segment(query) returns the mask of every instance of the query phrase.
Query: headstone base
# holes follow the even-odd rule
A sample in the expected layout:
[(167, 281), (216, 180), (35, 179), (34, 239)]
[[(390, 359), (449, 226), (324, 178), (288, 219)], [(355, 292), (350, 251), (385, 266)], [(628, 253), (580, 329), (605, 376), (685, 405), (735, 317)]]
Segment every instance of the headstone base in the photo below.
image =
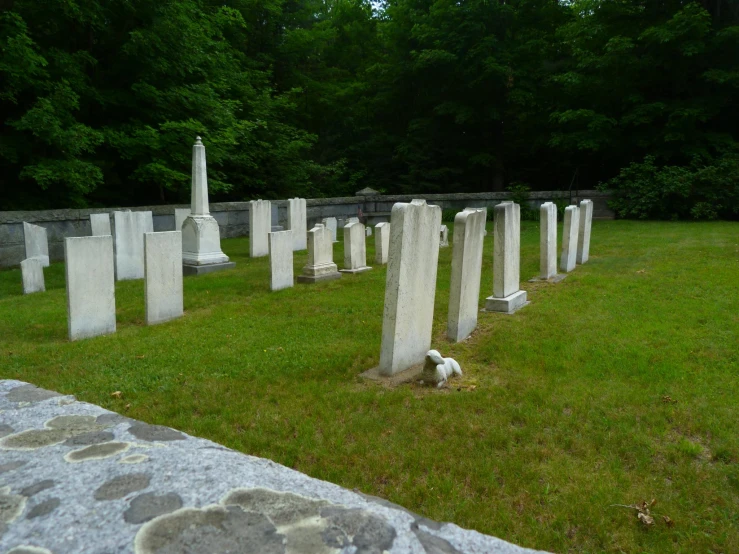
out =
[(334, 273), (326, 273), (318, 275), (299, 275), (297, 278), (298, 283), (309, 284), (313, 284), (318, 282), (327, 281), (333, 280), (341, 278), (341, 273), (336, 272)]
[(420, 363), (400, 372), (390, 375), (381, 373), (379, 366), (370, 369), (360, 374), (360, 377), (368, 380), (380, 382), (380, 383), (393, 386), (416, 381), (420, 379), (423, 369), (425, 363)]
[(535, 277), (527, 281), (532, 283), (539, 282), (547, 282), (555, 284), (560, 282), (566, 278), (569, 274), (559, 274), (559, 273), (549, 279), (545, 279), (540, 277)]
[(368, 271), (372, 269), (372, 267), (368, 266), (364, 266), (366, 267), (362, 267), (355, 269), (340, 269), (339, 271), (342, 273), (349, 273), (353, 274), (360, 273)]
[(484, 311), (489, 312), (495, 312), (511, 314), (518, 310), (527, 304), (527, 291), (518, 291), (504, 298), (497, 298), (492, 296), (487, 298)]
[(233, 262), (224, 262), (226, 263), (221, 263), (205, 265), (199, 265), (183, 264), (183, 275), (186, 276), (200, 275), (234, 268), (236, 264)]

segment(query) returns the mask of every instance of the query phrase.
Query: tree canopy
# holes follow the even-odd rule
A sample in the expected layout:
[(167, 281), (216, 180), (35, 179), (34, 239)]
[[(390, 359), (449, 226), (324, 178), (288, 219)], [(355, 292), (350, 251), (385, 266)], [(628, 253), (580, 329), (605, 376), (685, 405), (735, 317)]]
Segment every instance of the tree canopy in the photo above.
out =
[[(600, 183), (624, 191), (622, 215), (639, 217), (692, 216), (736, 216), (739, 203), (739, 2), (735, 0), (568, 0), (219, 0), (0, 0), (0, 180), (2, 209), (128, 205), (185, 202), (189, 197), (191, 144), (199, 134), (207, 148), (211, 194), (214, 200), (346, 195), (366, 186), (390, 193), (477, 192), (524, 185), (541, 190), (594, 187)], [(637, 207), (626, 200), (644, 187), (657, 194), (663, 208)]]

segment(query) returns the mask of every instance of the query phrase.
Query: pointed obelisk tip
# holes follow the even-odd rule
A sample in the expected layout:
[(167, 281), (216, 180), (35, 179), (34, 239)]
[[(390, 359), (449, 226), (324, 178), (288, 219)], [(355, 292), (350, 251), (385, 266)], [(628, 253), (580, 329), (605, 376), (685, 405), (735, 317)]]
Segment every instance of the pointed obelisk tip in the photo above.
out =
[(201, 137), (199, 136), (196, 137), (195, 145), (202, 145)]

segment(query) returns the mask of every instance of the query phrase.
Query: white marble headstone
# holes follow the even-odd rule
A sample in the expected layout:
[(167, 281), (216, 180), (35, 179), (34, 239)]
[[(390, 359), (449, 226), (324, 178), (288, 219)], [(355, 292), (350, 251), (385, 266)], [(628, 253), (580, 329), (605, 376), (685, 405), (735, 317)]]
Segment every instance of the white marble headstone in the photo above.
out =
[(560, 262), (560, 270), (566, 273), (572, 271), (576, 266), (576, 259), (578, 239), (579, 221), (580, 212), (578, 206), (567, 206), (565, 210), (563, 229), (563, 233), (562, 248)]
[(269, 232), (268, 241), (270, 264), (270, 290), (275, 291), (280, 290), (294, 286), (293, 250), (292, 231)]
[(390, 235), (390, 222), (380, 222), (375, 227), (375, 263), (381, 265), (387, 264), (388, 260), (388, 256)]
[(33, 258), (37, 258), (41, 263), (43, 267), (48, 267), (50, 263), (48, 247), (47, 230), (43, 227), (23, 222), (24, 235), (25, 255), (25, 259)]
[(580, 202), (580, 206), (579, 233), (577, 253), (577, 263), (582, 264), (586, 263), (589, 258), (589, 254), (591, 231), (593, 212), (593, 202), (587, 199)]
[(145, 258), (145, 313), (147, 325), (151, 325), (171, 320), (182, 316), (184, 312), (183, 305), (182, 237), (182, 233), (178, 231), (152, 232), (144, 234)]
[(269, 249), (268, 236), (271, 231), (271, 202), (266, 200), (249, 201), (249, 242), (250, 258), (269, 256)]
[(555, 204), (551, 202), (546, 202), (540, 206), (540, 279), (547, 280), (557, 275), (557, 208)]
[(306, 200), (303, 198), (292, 198), (288, 200), (288, 228), (292, 231), (293, 245), (293, 251), (305, 250), (307, 247), (307, 221)]
[(116, 280), (144, 279), (144, 234), (153, 232), (153, 219), (151, 211), (134, 212), (130, 211), (113, 211), (115, 242), (115, 260)]

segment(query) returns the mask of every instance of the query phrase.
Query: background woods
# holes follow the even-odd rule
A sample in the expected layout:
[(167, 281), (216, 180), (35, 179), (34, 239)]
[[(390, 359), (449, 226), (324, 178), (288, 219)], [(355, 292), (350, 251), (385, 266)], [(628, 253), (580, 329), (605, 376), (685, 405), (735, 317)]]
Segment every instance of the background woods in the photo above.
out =
[(58, 0), (52, 1), (2, 0), (0, 20), (0, 210), (188, 202), (191, 146), (195, 135), (202, 135), (207, 148), (212, 200), (347, 195), (366, 185), (387, 192), (448, 192), (500, 190), (522, 184), (535, 189), (591, 188), (599, 182), (620, 192), (615, 208), (626, 217), (736, 217), (739, 198), (737, 131), (739, 121), (739, 3), (735, 0), (678, 1), (578, 0), (570, 2), (547, 0), (393, 0), (381, 3), (358, 0)]

